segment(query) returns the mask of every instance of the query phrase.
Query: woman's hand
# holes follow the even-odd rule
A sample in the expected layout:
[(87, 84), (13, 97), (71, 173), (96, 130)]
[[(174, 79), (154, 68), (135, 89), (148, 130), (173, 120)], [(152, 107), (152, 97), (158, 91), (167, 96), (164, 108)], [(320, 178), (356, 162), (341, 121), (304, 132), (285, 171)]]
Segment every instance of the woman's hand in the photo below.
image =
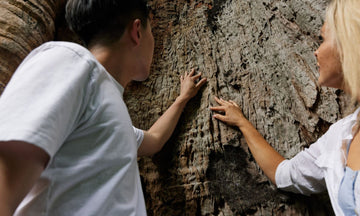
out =
[(244, 116), (242, 112), (240, 107), (233, 101), (232, 100), (226, 101), (225, 100), (214, 97), (216, 101), (221, 106), (211, 107), (209, 108), (213, 111), (222, 112), (224, 113), (224, 115), (220, 114), (214, 114), (213, 117), (225, 123), (230, 125), (239, 127), (240, 128), (244, 122), (247, 122), (247, 120)]
[(187, 102), (193, 97), (197, 94), (202, 85), (204, 85), (205, 84), (207, 79), (206, 78), (202, 78), (201, 80), (197, 82), (197, 80), (201, 77), (201, 73), (194, 75), (195, 71), (193, 68), (190, 73), (185, 72), (185, 74), (180, 77), (181, 87), (179, 98), (180, 99), (185, 101), (186, 102)]
[(221, 106), (213, 107), (209, 108), (214, 111), (224, 112), (224, 115), (219, 114), (215, 114), (214, 117), (215, 118), (226, 123), (230, 125), (237, 126), (242, 132), (245, 138), (249, 148), (253, 156), (261, 168), (271, 181), (276, 184), (275, 180), (275, 176), (276, 170), (279, 164), (285, 159), (268, 143), (256, 129), (244, 116), (239, 106), (235, 102), (230, 100), (228, 101), (215, 97), (215, 99)]

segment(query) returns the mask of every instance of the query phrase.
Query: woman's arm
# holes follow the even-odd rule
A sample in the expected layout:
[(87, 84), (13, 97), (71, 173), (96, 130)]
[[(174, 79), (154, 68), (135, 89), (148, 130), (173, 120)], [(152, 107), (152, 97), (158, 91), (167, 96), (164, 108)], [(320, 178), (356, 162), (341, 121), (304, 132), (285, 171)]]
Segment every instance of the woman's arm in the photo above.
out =
[(233, 126), (237, 126), (242, 132), (253, 155), (256, 161), (269, 179), (270, 179), (272, 183), (276, 184), (275, 180), (275, 176), (276, 170), (278, 166), (284, 159), (262, 136), (255, 128), (244, 116), (239, 106), (233, 101), (226, 101), (222, 99), (215, 97), (215, 100), (221, 105), (219, 106), (209, 108), (214, 111), (218, 111), (226, 113), (224, 115), (218, 114), (214, 114), (213, 117), (225, 123)]
[(144, 138), (138, 150), (138, 156), (151, 155), (156, 153), (161, 150), (163, 146), (170, 137), (174, 130), (185, 106), (190, 99), (195, 96), (203, 84), (204, 85), (206, 82), (206, 78), (202, 78), (201, 80), (196, 83), (196, 80), (200, 78), (201, 73), (194, 75), (194, 68), (189, 74), (185, 71), (185, 75), (180, 77), (181, 87), (180, 95), (176, 99), (175, 101), (166, 111), (152, 126), (148, 131), (144, 131)]

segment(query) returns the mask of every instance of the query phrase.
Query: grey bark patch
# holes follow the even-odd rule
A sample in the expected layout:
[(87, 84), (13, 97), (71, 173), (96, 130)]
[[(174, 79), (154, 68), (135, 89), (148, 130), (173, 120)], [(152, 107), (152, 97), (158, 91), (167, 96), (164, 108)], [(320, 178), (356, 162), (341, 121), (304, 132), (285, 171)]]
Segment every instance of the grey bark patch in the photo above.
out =
[(221, 12), (223, 8), (223, 5), (227, 2), (232, 1), (230, 0), (213, 0), (212, 8), (207, 10), (207, 25), (211, 30), (214, 34), (216, 30), (217, 32), (218, 27), (217, 24), (217, 20), (218, 16)]

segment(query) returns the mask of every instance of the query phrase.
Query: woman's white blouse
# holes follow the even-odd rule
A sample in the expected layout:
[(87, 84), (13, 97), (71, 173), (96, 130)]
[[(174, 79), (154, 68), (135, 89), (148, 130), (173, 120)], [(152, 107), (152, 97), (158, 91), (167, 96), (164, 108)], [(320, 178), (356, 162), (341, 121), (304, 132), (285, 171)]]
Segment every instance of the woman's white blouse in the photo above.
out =
[[(344, 215), (338, 203), (338, 193), (340, 184), (343, 177), (346, 164), (347, 154), (347, 148), (353, 138), (353, 136), (357, 129), (359, 120), (358, 118), (360, 107), (354, 113), (344, 118), (332, 125), (324, 135), (308, 148), (297, 154), (296, 156), (289, 160), (285, 160), (278, 165), (276, 172), (275, 179), (277, 187), (284, 190), (307, 195), (321, 192), (327, 189), (329, 194), (333, 209), (336, 215)], [(356, 215), (360, 215), (360, 178), (357, 178), (354, 189), (355, 191)]]

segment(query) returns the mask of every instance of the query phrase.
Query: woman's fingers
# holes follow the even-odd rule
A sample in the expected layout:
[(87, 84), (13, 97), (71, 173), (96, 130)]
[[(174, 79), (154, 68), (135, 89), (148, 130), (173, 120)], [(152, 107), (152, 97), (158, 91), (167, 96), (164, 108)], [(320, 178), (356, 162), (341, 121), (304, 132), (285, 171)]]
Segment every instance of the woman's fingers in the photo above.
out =
[(223, 106), (224, 105), (234, 105), (232, 103), (221, 98), (220, 99), (220, 100)]
[(218, 114), (214, 114), (213, 116), (214, 118), (224, 122), (225, 120), (226, 122), (226, 117), (224, 115)]
[(225, 107), (223, 106), (218, 106), (216, 107), (211, 107), (209, 108), (213, 111), (225, 111)]
[(235, 102), (231, 100), (228, 101), (231, 102), (234, 106), (239, 107), (239, 105)]

